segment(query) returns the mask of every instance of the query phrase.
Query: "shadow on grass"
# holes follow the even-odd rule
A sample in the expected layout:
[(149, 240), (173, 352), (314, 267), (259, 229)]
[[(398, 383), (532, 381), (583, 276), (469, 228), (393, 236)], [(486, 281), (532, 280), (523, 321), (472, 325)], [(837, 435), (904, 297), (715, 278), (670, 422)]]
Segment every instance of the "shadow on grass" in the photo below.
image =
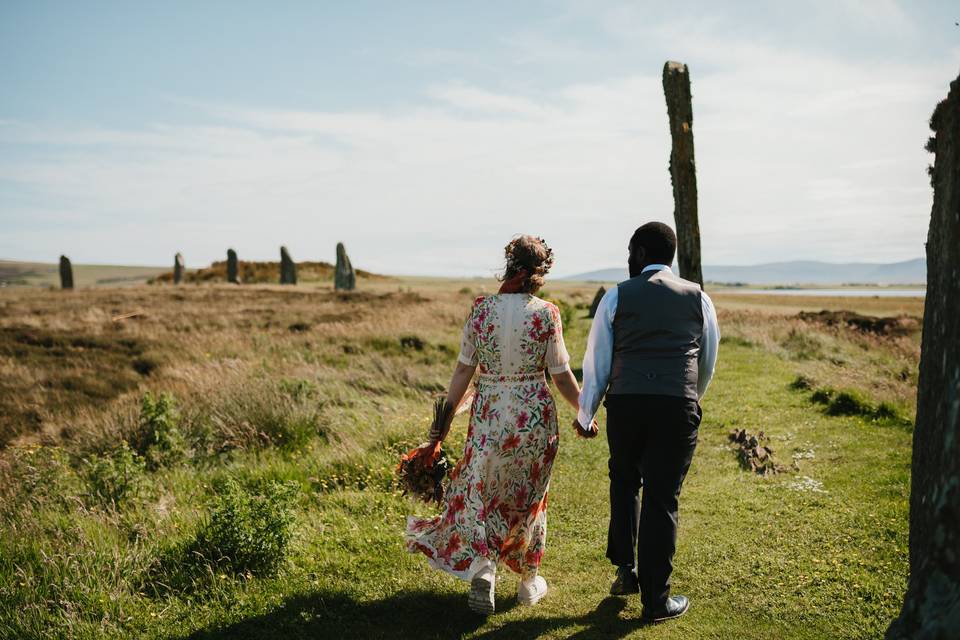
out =
[[(465, 596), (419, 591), (398, 594), (382, 600), (367, 602), (358, 601), (342, 593), (324, 592), (289, 599), (272, 612), (218, 628), (199, 631), (186, 637), (195, 640), (257, 639), (278, 638), (363, 638), (402, 639), (457, 638), (469, 633), (480, 631), (487, 621), (485, 617), (474, 614), (467, 609)], [(620, 614), (626, 605), (626, 600), (608, 597), (593, 611), (582, 616), (532, 617), (507, 621), (475, 636), (484, 640), (515, 640), (519, 638), (531, 638), (570, 627), (584, 627), (565, 637), (583, 640), (591, 638), (615, 639), (624, 637), (645, 624), (640, 618), (621, 618)], [(515, 604), (499, 608), (498, 613), (510, 610)], [(489, 622), (498, 625), (495, 615)]]

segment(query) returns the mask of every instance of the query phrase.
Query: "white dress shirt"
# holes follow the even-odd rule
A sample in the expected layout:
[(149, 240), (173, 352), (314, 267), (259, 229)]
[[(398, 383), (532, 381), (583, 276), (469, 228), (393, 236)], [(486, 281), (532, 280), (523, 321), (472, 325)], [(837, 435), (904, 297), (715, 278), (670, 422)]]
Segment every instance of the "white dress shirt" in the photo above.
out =
[[(605, 293), (599, 304), (590, 331), (583, 363), (583, 384), (579, 400), (580, 406), (578, 421), (585, 428), (591, 424), (607, 388), (613, 357), (613, 324), (618, 304), (618, 287), (613, 287)], [(703, 317), (703, 332), (698, 359), (698, 397), (703, 398), (714, 372), (720, 337), (718, 322), (714, 306), (706, 292), (701, 294)], [(643, 269), (642, 273), (670, 269), (669, 265), (651, 264)]]

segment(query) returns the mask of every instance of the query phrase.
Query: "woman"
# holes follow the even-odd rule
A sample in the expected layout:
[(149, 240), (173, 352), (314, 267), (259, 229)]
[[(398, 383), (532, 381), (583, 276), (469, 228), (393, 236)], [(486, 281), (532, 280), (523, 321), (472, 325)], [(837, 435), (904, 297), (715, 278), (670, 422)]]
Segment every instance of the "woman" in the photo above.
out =
[[(493, 613), (496, 567), (500, 562), (521, 575), (518, 597), (522, 604), (535, 605), (547, 591), (547, 584), (537, 571), (545, 548), (547, 495), (552, 467), (558, 448), (557, 410), (543, 373), (549, 372), (562, 396), (578, 411), (579, 386), (570, 368), (557, 306), (535, 297), (553, 263), (552, 250), (539, 238), (520, 236), (505, 246), (506, 268), (499, 294), (476, 299), (463, 331), (460, 356), (447, 395), (448, 407), (458, 407), (478, 366), (479, 370), (464, 453), (451, 475), (441, 514), (431, 519), (408, 517), (406, 536), (408, 551), (424, 553), (432, 566), (472, 583), (468, 603), (475, 612)], [(444, 439), (450, 421), (431, 430), (431, 442)]]

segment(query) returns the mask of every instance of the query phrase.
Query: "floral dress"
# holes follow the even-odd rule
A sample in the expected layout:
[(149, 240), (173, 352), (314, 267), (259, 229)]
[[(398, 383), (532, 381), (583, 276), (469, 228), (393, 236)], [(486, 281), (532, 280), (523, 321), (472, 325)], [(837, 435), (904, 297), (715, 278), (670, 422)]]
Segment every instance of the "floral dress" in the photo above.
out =
[(543, 372), (560, 373), (568, 368), (569, 357), (564, 344), (557, 306), (528, 294), (499, 294), (477, 299), (464, 328), (459, 359), (465, 364), (479, 367), (464, 453), (451, 475), (441, 514), (431, 518), (408, 517), (405, 540), (409, 552), (424, 552), (432, 566), (469, 581), (481, 561), (501, 562), (520, 574), (535, 574), (545, 550), (547, 497), (552, 466), (559, 446), (556, 406)]

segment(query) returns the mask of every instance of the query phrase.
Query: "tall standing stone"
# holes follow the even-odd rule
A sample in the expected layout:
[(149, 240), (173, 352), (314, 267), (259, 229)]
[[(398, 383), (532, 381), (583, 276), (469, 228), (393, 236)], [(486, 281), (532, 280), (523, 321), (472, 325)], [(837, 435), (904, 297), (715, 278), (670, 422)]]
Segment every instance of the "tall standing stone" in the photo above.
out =
[(692, 121), (692, 105), (689, 72), (687, 66), (682, 63), (669, 61), (664, 64), (662, 81), (667, 105), (672, 143), (669, 169), (672, 183), (675, 206), (674, 213), (678, 242), (678, 263), (681, 277), (703, 285), (700, 246), (700, 235), (698, 219), (698, 204)]
[(888, 629), (886, 636), (889, 640), (957, 638), (960, 633), (960, 316), (956, 313), (960, 306), (960, 81), (959, 77), (951, 83), (948, 97), (936, 107), (930, 122), (934, 134), (926, 148), (935, 154), (935, 162), (930, 172), (933, 189), (933, 204), (926, 246), (927, 280), (911, 473), (909, 556), (910, 574), (901, 614)]
[(227, 250), (227, 282), (235, 284), (240, 284), (238, 272), (238, 259), (236, 251), (232, 248)]
[(182, 254), (178, 252), (175, 256), (173, 274), (173, 280), (174, 284), (179, 284), (182, 282), (185, 268), (184, 261)]
[(285, 246), (281, 246), (280, 277), (280, 284), (291, 284), (295, 285), (297, 283), (296, 266)]
[(59, 272), (62, 289), (74, 289), (74, 284), (72, 266), (70, 260), (65, 256), (61, 254), (59, 262)]
[(338, 243), (336, 247), (335, 289), (348, 291), (356, 289), (356, 275), (348, 256), (347, 255), (343, 243)]
[(601, 286), (596, 293), (594, 298), (591, 304), (589, 312), (589, 317), (594, 318), (598, 309), (600, 303), (606, 292), (605, 288)]

